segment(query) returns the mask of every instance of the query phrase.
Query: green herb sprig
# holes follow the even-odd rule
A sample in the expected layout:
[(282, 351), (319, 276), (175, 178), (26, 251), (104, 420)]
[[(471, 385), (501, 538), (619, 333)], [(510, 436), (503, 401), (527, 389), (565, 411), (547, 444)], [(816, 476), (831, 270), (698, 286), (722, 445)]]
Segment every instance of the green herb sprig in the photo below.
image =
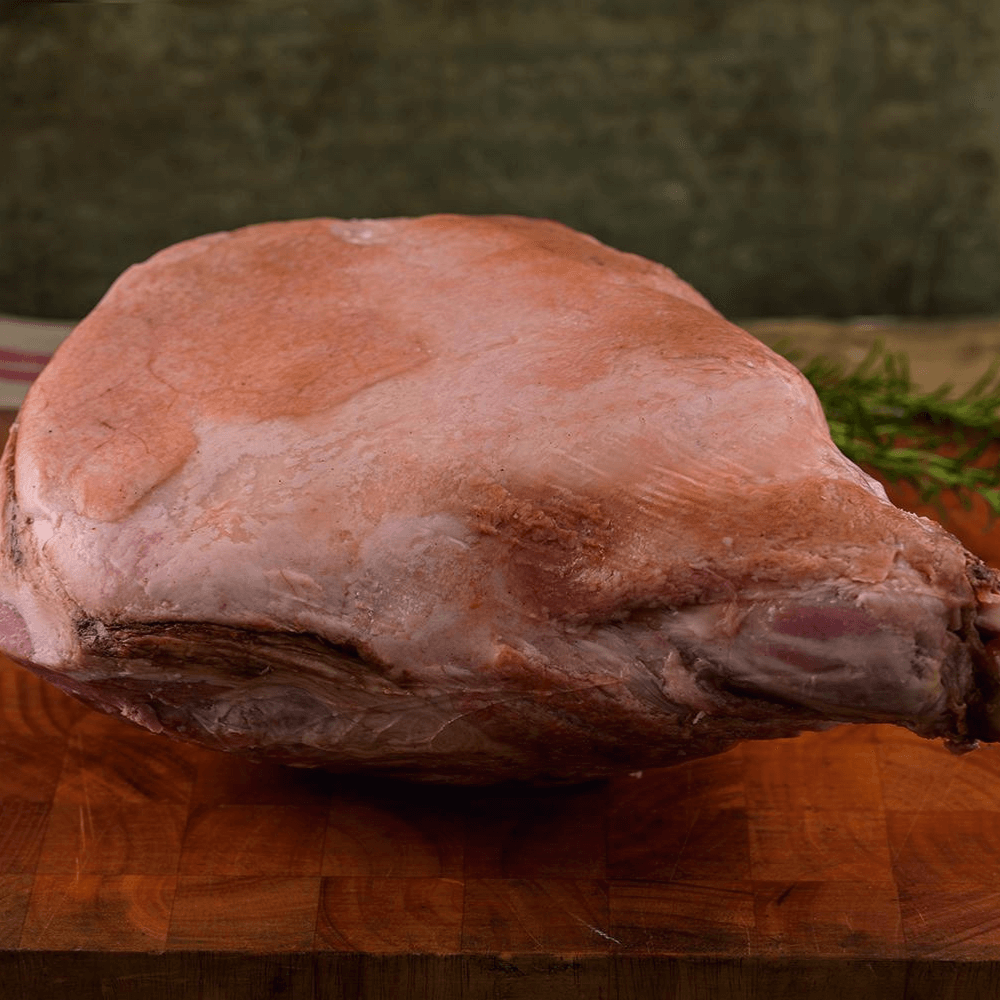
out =
[[(931, 392), (923, 392), (913, 384), (905, 352), (891, 353), (878, 341), (855, 369), (823, 356), (801, 363), (794, 350), (779, 344), (778, 350), (799, 367), (814, 387), (822, 403), (835, 445), (857, 464), (870, 468), (891, 482), (903, 480), (913, 485), (924, 503), (939, 503), (942, 490), (953, 490), (967, 509), (976, 493), (985, 500), (994, 516), (1000, 516), (1000, 468), (981, 468), (973, 465), (994, 439), (1000, 439), (1000, 359), (994, 362), (973, 387), (953, 398), (953, 384), (946, 384)], [(942, 455), (938, 449), (949, 446), (955, 450), (953, 455)]]

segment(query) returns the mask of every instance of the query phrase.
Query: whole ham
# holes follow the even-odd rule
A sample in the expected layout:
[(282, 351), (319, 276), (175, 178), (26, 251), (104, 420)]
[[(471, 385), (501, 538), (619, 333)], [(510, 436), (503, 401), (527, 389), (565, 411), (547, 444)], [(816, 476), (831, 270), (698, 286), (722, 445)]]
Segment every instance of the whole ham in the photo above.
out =
[(576, 781), (720, 752), (741, 740), (781, 737), (849, 722), (894, 722), (960, 750), (998, 737), (1000, 579), (939, 526), (891, 506), (881, 487), (835, 449), (814, 391), (793, 366), (726, 320), (670, 270), (547, 220), (443, 215), (416, 219), (314, 220), (266, 224), (183, 242), (126, 271), (55, 355), (28, 395), (3, 456), (0, 646), (20, 663), (86, 703), (177, 739), (290, 763), (443, 782)]

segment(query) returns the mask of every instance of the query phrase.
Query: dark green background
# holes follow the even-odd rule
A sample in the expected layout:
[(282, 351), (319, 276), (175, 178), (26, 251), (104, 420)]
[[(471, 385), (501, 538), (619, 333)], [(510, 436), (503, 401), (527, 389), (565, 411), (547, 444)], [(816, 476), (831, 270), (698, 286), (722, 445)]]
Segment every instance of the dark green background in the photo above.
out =
[(87, 312), (120, 270), (171, 242), (207, 231), (287, 217), (509, 212), (553, 217), (673, 266), (732, 316), (993, 313), (1000, 310), (1000, 2), (783, 0), (538, 0), (367, 0), (138, 3), (3, 4), (0, 25), (0, 312), (71, 318)]

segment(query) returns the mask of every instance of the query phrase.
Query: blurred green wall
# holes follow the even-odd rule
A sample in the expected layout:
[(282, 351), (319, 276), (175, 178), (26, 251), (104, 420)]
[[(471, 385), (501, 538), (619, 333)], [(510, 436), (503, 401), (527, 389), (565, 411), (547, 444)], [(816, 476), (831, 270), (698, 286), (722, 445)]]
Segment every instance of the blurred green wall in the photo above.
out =
[(508, 212), (553, 217), (673, 266), (731, 316), (996, 313), (1000, 302), (1000, 4), (957, 0), (743, 0), (366, 0), (137, 3), (5, 3), (0, 21), (0, 312), (70, 318), (86, 313), (121, 269), (167, 244), (204, 232), (286, 217)]

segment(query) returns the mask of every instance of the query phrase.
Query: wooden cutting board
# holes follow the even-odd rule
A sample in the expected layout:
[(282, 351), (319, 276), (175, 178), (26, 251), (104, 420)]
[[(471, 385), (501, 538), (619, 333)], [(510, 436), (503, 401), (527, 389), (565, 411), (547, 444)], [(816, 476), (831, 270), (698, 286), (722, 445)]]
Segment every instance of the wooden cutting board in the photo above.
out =
[(413, 787), (254, 764), (171, 742), (87, 709), (0, 657), (0, 997), (141, 1000), (292, 998), (701, 998), (938, 1000), (1000, 997), (1000, 748), (986, 747), (961, 758), (894, 727), (845, 727), (792, 740), (742, 746), (722, 756), (597, 784), (561, 789)]

